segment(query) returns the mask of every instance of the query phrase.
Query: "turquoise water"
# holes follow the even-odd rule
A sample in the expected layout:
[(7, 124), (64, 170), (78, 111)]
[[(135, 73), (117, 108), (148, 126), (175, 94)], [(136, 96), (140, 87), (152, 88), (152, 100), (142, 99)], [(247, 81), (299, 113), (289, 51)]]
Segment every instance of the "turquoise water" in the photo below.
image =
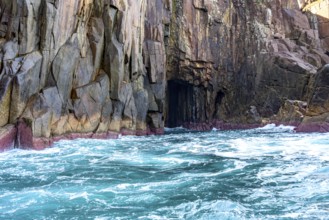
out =
[(212, 219), (329, 219), (329, 134), (304, 134), (294, 133), (291, 127), (269, 125), (264, 128), (244, 131), (214, 131), (203, 133), (186, 131), (182, 129), (168, 130), (166, 135), (145, 137), (123, 137), (117, 140), (88, 140), (60, 141), (51, 148), (43, 151), (31, 151), (15, 150), (0, 154), (0, 219)]

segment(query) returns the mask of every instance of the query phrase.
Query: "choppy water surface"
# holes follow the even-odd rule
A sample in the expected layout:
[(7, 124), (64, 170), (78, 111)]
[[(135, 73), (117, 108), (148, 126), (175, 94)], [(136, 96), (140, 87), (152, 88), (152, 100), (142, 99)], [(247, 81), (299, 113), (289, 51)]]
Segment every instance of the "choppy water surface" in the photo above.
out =
[(61, 141), (45, 151), (28, 151), (16, 150), (0, 154), (0, 219), (7, 219), (218, 219), (329, 219), (329, 134), (295, 134), (290, 127), (268, 126), (264, 128), (245, 131), (215, 131), (204, 133), (173, 130), (162, 136), (140, 137), (123, 137), (117, 140), (87, 140)]

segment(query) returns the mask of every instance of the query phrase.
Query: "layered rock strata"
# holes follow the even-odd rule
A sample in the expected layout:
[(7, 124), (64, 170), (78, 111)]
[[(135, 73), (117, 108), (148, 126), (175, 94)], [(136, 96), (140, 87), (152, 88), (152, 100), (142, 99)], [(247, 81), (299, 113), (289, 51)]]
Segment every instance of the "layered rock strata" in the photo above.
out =
[(268, 1), (264, 0), (182, 0), (0, 0), (0, 150), (16, 147), (41, 149), (62, 138), (114, 138), (121, 134), (137, 135), (162, 134), (164, 126), (185, 126), (201, 130), (217, 127), (225, 129), (254, 127), (266, 123), (277, 122), (297, 125), (299, 131), (329, 131), (327, 90), (329, 86), (327, 78), (329, 58), (329, 1), (283, 0)]

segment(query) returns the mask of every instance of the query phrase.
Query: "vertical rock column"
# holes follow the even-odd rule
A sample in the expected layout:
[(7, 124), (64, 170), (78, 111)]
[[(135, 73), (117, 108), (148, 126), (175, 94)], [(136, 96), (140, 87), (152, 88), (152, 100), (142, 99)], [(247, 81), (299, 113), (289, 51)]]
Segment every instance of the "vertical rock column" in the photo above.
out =
[[(127, 0), (33, 0), (11, 1), (3, 0), (0, 4), (0, 111), (0, 126), (5, 129), (3, 135), (7, 134), (6, 124), (19, 127), (19, 139), (24, 136), (25, 130), (32, 130), (34, 147), (38, 149), (51, 143), (54, 138), (97, 137), (106, 138), (118, 133), (129, 134), (140, 134), (157, 133), (163, 131), (163, 110), (165, 94), (165, 31), (170, 21), (170, 1), (137, 0), (133, 1)], [(21, 144), (23, 148), (28, 148), (27, 144)], [(27, 123), (22, 126), (22, 121)]]
[(145, 87), (148, 93), (148, 108), (147, 121), (149, 124), (151, 130), (157, 133), (162, 132), (164, 125), (165, 90), (166, 86), (166, 44), (168, 43), (172, 4), (172, 0), (148, 0), (147, 5), (145, 23), (145, 38), (143, 48), (143, 55), (146, 73), (145, 82)]

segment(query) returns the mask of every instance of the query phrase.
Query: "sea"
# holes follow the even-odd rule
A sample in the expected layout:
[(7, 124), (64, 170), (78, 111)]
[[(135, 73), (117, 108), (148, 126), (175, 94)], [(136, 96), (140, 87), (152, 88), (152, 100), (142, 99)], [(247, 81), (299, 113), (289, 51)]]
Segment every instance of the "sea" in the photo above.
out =
[(329, 133), (295, 133), (293, 127), (268, 125), (261, 128), (248, 130), (224, 131), (214, 129), (208, 132), (195, 132), (180, 128), (166, 129), (165, 135), (140, 137), (123, 136), (115, 140), (101, 140), (83, 139), (59, 141), (46, 150), (38, 151), (14, 149), (0, 154), (0, 219), (72, 219), (119, 220), (130, 219), (135, 220), (196, 219), (218, 220), (263, 219), (311, 219), (329, 219)]

